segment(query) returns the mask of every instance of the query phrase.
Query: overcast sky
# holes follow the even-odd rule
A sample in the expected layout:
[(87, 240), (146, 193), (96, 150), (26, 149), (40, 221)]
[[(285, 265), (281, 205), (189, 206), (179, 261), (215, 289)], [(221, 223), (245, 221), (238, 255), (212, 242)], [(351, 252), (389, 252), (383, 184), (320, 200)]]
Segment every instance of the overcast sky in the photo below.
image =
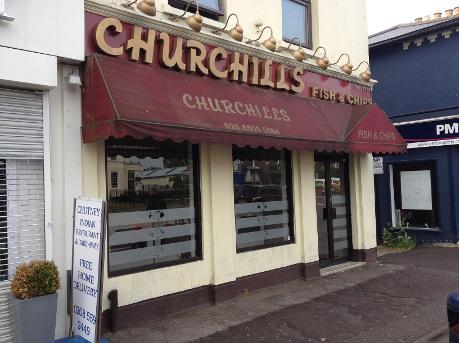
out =
[(459, 6), (459, 0), (367, 0), (368, 22), (369, 35), (386, 29), (401, 23), (413, 22), (415, 18), (429, 15), (433, 16), (436, 11), (441, 12), (444, 16), (444, 11)]

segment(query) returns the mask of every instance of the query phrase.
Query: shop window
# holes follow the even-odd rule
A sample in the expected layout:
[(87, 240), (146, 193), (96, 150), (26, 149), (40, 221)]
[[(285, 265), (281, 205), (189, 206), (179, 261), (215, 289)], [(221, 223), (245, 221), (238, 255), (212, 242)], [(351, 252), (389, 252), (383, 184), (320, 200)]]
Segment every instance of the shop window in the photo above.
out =
[[(113, 189), (111, 181), (107, 183), (108, 215), (109, 276), (125, 274), (197, 260), (201, 257), (201, 248), (198, 171), (199, 165), (198, 147), (187, 143), (158, 142), (151, 139), (139, 140), (126, 138), (119, 140), (108, 140), (106, 144), (106, 160), (107, 176), (113, 175), (112, 169), (117, 168), (119, 175), (126, 175), (126, 184), (120, 183), (118, 189)], [(116, 161), (112, 160), (115, 155)]]
[[(221, 0), (199, 0), (199, 6), (200, 14), (203, 16), (213, 20), (219, 20), (219, 16), (220, 17), (224, 15), (223, 8), (221, 4)], [(168, 0), (169, 5), (178, 9), (185, 10), (188, 3), (188, 0)], [(195, 12), (196, 6), (194, 2), (189, 4), (188, 11), (190, 12)]]
[[(312, 48), (311, 14), (311, 0), (282, 0), (282, 20), (283, 40), (290, 43), (298, 44), (299, 41), (303, 47)], [(298, 40), (292, 41), (296, 37)]]
[(396, 221), (407, 228), (438, 229), (437, 191), (436, 178), (436, 165), (434, 161), (425, 161), (421, 162), (415, 162), (394, 164), (393, 168), (395, 212)]
[(293, 223), (293, 209), (291, 195), (291, 161), (290, 154), (287, 150), (241, 148), (233, 147), (233, 167), (235, 216), (237, 240), (237, 252), (269, 247), (294, 242)]

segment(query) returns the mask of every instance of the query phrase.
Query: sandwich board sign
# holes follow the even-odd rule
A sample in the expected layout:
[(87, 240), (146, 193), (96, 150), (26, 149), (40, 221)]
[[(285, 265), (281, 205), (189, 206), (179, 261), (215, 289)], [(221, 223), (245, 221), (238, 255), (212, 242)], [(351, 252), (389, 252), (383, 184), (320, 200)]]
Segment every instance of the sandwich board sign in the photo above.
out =
[(72, 283), (72, 308), (71, 312), (72, 326), (72, 334), (83, 339), (88, 342), (93, 343), (100, 343), (100, 313), (103, 276), (103, 257), (105, 218), (105, 203), (102, 199), (88, 198), (75, 198), (74, 213), (73, 250)]

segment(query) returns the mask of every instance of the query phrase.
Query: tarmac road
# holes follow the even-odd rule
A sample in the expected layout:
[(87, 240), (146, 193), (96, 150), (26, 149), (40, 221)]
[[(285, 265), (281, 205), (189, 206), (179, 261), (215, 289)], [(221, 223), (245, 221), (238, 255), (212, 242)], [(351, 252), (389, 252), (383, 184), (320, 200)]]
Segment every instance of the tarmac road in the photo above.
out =
[(369, 265), (309, 281), (295, 281), (261, 290), (215, 306), (201, 308), (141, 327), (108, 336), (113, 343), (122, 342), (177, 343), (190, 342), (197, 343), (318, 342), (368, 342), (375, 343), (416, 342), (447, 343), (446, 298), (449, 292), (459, 289), (459, 248), (431, 248), (425, 247), (402, 253), (389, 254), (380, 257), (377, 264)]

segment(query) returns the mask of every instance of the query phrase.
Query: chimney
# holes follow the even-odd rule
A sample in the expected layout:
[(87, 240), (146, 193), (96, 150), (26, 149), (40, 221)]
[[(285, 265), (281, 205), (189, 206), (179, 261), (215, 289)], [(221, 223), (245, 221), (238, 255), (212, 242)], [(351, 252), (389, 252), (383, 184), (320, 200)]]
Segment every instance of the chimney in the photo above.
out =
[(445, 17), (451, 17), (453, 14), (453, 9), (449, 9), (445, 10)]
[[(430, 15), (426, 15), (425, 17), (424, 15), (423, 21), (427, 21), (426, 22), (430, 21)], [(458, 9), (459, 11), (459, 8)]]
[(415, 19), (414, 22), (417, 23), (422, 23), (423, 19), (422, 17), (419, 17)]
[(442, 17), (442, 13), (441, 12), (437, 12), (432, 16), (434, 16), (433, 19), (440, 19)]
[(454, 15), (459, 15), (459, 6), (457, 7), (455, 7), (454, 10)]

